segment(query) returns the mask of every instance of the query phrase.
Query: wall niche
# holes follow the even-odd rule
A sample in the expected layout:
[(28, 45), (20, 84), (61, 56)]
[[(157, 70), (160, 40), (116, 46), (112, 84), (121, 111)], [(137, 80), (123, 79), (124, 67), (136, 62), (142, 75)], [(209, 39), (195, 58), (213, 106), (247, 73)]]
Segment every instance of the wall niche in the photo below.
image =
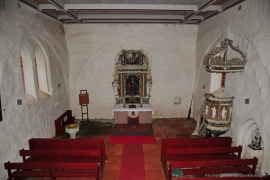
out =
[(243, 146), (242, 157), (243, 158), (254, 158), (254, 157), (258, 158), (258, 163), (256, 167), (256, 172), (257, 174), (261, 173), (261, 169), (263, 156), (264, 152), (263, 143), (263, 138), (261, 135), (261, 134), (260, 130), (256, 123), (253, 119), (250, 119), (246, 121), (242, 127), (239, 132), (239, 135), (241, 135), (240, 140), (242, 141), (241, 145)]

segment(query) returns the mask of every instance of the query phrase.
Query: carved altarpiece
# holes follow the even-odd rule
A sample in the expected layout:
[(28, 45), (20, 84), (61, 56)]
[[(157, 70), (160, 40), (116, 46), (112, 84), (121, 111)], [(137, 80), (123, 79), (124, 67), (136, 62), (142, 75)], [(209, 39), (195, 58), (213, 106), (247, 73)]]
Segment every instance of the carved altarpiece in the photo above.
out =
[(150, 61), (149, 56), (145, 51), (141, 49), (142, 50), (121, 50), (117, 55), (115, 60), (115, 64), (114, 79), (112, 83), (115, 92), (115, 96), (116, 104), (130, 104), (132, 103), (149, 104), (150, 95), (150, 91), (152, 86), (151, 65)]

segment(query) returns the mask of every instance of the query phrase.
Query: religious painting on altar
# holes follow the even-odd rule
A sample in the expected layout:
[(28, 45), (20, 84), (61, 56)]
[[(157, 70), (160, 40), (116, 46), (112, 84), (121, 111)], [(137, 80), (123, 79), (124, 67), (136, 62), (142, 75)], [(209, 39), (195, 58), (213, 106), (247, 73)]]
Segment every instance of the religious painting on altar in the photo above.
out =
[(135, 75), (135, 74), (131, 74), (127, 76), (126, 79), (126, 95), (132, 96), (132, 95), (136, 96), (134, 95), (139, 95), (139, 80), (138, 76)]
[(123, 57), (121, 58), (122, 60), (121, 64), (124, 65), (141, 65), (143, 64), (143, 60), (144, 56), (140, 51), (125, 51), (123, 55), (120, 55)]
[(140, 103), (140, 98), (136, 97), (131, 98), (133, 97), (128, 97), (126, 98), (125, 99), (126, 104), (136, 103)]

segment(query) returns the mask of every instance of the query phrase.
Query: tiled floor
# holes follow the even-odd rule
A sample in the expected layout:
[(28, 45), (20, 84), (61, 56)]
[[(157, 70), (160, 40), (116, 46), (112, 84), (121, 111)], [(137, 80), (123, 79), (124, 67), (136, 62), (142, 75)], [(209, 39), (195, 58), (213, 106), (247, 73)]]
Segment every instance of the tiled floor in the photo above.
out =
[[(156, 138), (157, 142), (156, 144), (144, 144), (143, 146), (145, 166), (146, 178), (148, 180), (166, 180), (161, 166), (160, 159), (161, 142), (161, 138), (172, 137), (191, 137), (192, 132), (196, 129), (196, 123), (194, 119), (188, 120), (185, 118), (176, 118), (174, 119), (154, 119), (152, 123), (153, 124), (154, 134)], [(97, 127), (96, 129), (100, 130), (93, 135), (89, 134), (85, 131), (81, 131), (76, 135), (80, 138), (105, 138), (105, 144), (107, 159), (102, 180), (119, 180), (121, 164), (122, 150), (123, 145), (119, 144), (109, 144), (109, 139), (111, 135), (111, 128), (109, 124), (108, 124), (107, 128)]]

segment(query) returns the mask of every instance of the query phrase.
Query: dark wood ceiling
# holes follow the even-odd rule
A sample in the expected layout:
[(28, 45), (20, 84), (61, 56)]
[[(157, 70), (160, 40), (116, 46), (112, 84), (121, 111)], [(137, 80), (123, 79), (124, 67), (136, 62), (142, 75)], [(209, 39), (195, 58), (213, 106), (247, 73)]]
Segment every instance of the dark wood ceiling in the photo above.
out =
[(245, 0), (17, 0), (23, 3), (65, 24), (70, 23), (80, 24), (87, 23), (160, 23), (191, 24), (198, 24), (234, 6), (238, 5)]

